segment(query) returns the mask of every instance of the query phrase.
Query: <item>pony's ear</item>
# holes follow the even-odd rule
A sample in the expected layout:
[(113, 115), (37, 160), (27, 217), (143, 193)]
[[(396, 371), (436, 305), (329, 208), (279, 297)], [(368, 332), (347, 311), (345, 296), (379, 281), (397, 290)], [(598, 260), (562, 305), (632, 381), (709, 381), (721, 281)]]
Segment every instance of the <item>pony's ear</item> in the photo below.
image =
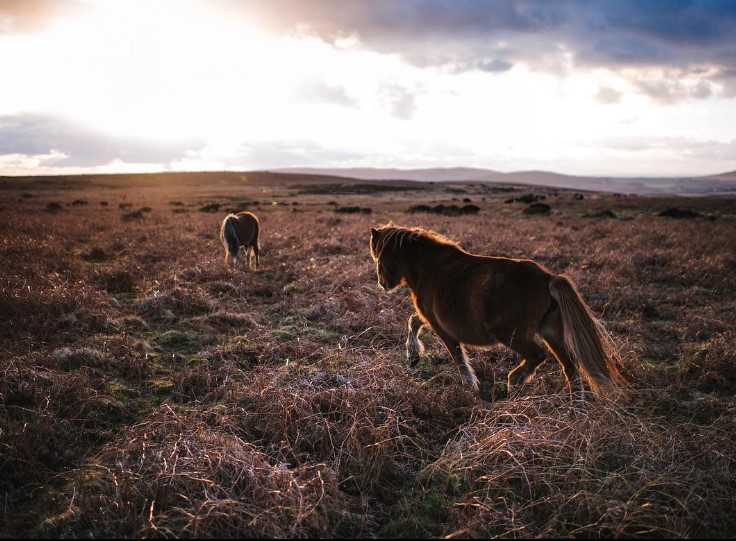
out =
[(371, 237), (373, 240), (377, 240), (380, 236), (380, 232), (376, 229), (372, 227), (371, 228)]

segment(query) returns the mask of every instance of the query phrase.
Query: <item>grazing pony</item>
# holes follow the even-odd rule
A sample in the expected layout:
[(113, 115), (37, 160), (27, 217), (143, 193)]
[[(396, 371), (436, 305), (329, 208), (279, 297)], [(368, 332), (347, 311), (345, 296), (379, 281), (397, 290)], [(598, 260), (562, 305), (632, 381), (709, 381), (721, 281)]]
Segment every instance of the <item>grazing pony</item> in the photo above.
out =
[(259, 265), (259, 246), (258, 242), (259, 232), (259, 221), (255, 214), (248, 212), (238, 212), (240, 213), (227, 215), (223, 221), (220, 230), (220, 238), (225, 251), (225, 261), (228, 266), (235, 268), (238, 262), (240, 245), (244, 247), (248, 266), (252, 267), (252, 256), (255, 255), (255, 268), (257, 269)]
[(551, 353), (562, 366), (572, 398), (583, 399), (578, 373), (582, 374), (596, 396), (626, 383), (618, 368), (621, 362), (606, 332), (579, 295), (567, 277), (554, 274), (532, 261), (475, 255), (465, 251), (457, 244), (436, 233), (419, 228), (401, 228), (390, 223), (377, 229), (371, 227), (370, 250), (376, 265), (378, 284), (386, 291), (405, 285), (409, 287), (416, 312), (408, 320), (407, 358), (411, 366), (417, 365), (423, 346), (417, 335), (426, 324), (442, 339), (454, 361), (458, 364), (464, 385), (478, 393), (478, 381), (464, 350), (464, 346), (489, 346), (499, 342), (519, 353), (523, 359), (508, 375), (509, 392), (518, 384), (531, 381), (538, 366), (546, 359), (546, 352), (533, 338), (538, 333)]

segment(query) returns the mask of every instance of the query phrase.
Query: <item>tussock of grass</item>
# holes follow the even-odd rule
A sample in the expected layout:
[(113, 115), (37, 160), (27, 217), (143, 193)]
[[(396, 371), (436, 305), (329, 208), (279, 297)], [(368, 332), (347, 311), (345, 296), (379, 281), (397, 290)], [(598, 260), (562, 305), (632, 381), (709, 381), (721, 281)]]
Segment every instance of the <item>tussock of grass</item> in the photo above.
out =
[(51, 356), (46, 362), (46, 366), (60, 370), (69, 370), (83, 367), (98, 368), (104, 367), (107, 363), (104, 354), (99, 351), (92, 348), (85, 347), (73, 349), (66, 347), (55, 350)]
[(98, 247), (94, 247), (84, 252), (81, 255), (82, 258), (87, 261), (98, 262), (103, 261), (108, 258), (108, 255), (103, 248)]
[(7, 336), (22, 334), (28, 334), (41, 338), (52, 337), (63, 331), (80, 335), (97, 332), (103, 332), (110, 329), (110, 320), (105, 300), (97, 293), (84, 284), (76, 284), (68, 288), (59, 287), (45, 288), (18, 289), (0, 292), (0, 331)]
[[(734, 462), (712, 453), (721, 442), (699, 448), (682, 442), (682, 431), (692, 429), (689, 425), (670, 427), (659, 421), (610, 403), (589, 405), (587, 411), (571, 416), (559, 415), (566, 407), (558, 398), (536, 397), (517, 401), (476, 414), (446, 447), (440, 457), (425, 470), (423, 487), (444, 492), (455, 501), (446, 520), (463, 526), (463, 536), (498, 536), (510, 531), (521, 537), (700, 537), (706, 531), (729, 535), (721, 522), (729, 507), (734, 481), (732, 477)], [(703, 488), (699, 491), (693, 491), (694, 484)]]
[[(156, 419), (131, 427), (123, 436), (101, 451), (80, 483), (80, 491), (72, 509), (75, 532), (83, 531), (95, 537), (125, 536), (130, 537), (167, 536), (216, 537), (281, 538), (308, 537), (332, 532), (340, 514), (342, 496), (337, 488), (334, 472), (323, 464), (292, 467), (285, 461), (273, 461), (254, 446), (221, 426), (222, 421), (210, 414), (178, 413), (168, 406), (164, 406), (157, 412)], [(54, 520), (47, 522), (48, 533), (64, 535), (64, 528), (56, 529)]]
[[(48, 468), (70, 467), (79, 458), (74, 451), (75, 445), (90, 438), (97, 438), (123, 415), (120, 404), (107, 394), (106, 386), (88, 367), (82, 366), (75, 369), (67, 366), (58, 371), (53, 369), (24, 367), (14, 363), (5, 366), (0, 384), (0, 446), (2, 458), (0, 462), (0, 478), (5, 481), (1, 484), (6, 492), (12, 492), (38, 480)], [(95, 356), (91, 351), (79, 350), (71, 353), (68, 357), (78, 357), (72, 364), (78, 364), (83, 357)], [(63, 350), (58, 354), (66, 358), (68, 353)], [(21, 491), (18, 498), (24, 498), (25, 494)]]
[(684, 382), (690, 386), (704, 392), (730, 392), (736, 385), (736, 351), (733, 347), (736, 343), (736, 334), (732, 331), (718, 333), (684, 353), (680, 360), (680, 369)]
[(155, 322), (170, 322), (178, 320), (180, 317), (201, 315), (212, 312), (216, 309), (216, 305), (205, 294), (198, 290), (192, 291), (177, 287), (170, 290), (156, 290), (144, 297), (138, 304), (137, 313), (147, 320)]
[(258, 324), (253, 315), (246, 313), (235, 313), (220, 310), (214, 313), (204, 316), (204, 321), (211, 327), (222, 332), (230, 331), (231, 332), (240, 332), (257, 328)]
[(103, 289), (112, 294), (127, 293), (134, 292), (139, 279), (134, 272), (127, 269), (117, 269), (103, 272), (97, 275), (97, 281)]

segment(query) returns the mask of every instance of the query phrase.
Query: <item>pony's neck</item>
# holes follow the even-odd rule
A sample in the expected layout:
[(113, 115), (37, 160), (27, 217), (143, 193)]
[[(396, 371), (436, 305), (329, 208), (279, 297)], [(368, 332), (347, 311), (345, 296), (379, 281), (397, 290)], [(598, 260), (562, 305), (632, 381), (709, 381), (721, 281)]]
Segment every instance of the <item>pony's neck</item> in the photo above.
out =
[(442, 262), (449, 257), (457, 258), (457, 255), (462, 252), (458, 247), (452, 244), (441, 243), (428, 239), (421, 239), (421, 238), (405, 244), (400, 254), (399, 263), (408, 286), (411, 288), (419, 282), (425, 280), (427, 276), (436, 275), (432, 271), (442, 267)]

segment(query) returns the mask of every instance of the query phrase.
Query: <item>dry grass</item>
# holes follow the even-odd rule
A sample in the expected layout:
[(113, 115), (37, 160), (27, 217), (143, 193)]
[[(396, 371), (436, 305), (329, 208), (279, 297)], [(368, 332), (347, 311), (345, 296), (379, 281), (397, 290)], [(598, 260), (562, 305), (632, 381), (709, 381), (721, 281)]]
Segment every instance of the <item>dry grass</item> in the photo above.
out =
[(710, 427), (698, 429), (699, 435), (686, 433), (695, 427), (646, 416), (641, 410), (598, 403), (571, 418), (559, 415), (564, 406), (557, 397), (530, 397), (506, 407), (479, 412), (446, 447), (439, 459), (427, 468), (425, 487), (453, 495), (457, 499), (448, 514), (447, 522), (463, 526), (453, 534), (466, 536), (571, 537), (728, 537), (731, 531), (724, 518), (732, 507), (733, 460), (722, 452), (727, 442), (722, 438), (697, 446), (689, 438), (701, 438), (716, 426), (727, 429), (733, 411), (728, 412)]
[[(140, 177), (59, 183), (6, 185), (0, 193), (0, 250), (5, 268), (0, 280), (0, 536), (105, 537), (732, 537), (736, 417), (736, 245), (732, 199), (686, 200), (542, 193), (553, 211), (548, 216), (529, 216), (505, 199), (527, 193), (463, 185), (463, 194), (481, 209), (475, 216), (408, 213), (411, 205), (448, 206), (458, 199), (442, 185), (380, 190), (329, 184), (332, 180), (261, 176), (244, 184), (242, 176), (227, 174), (220, 188), (200, 188), (196, 176)], [(556, 272), (568, 274), (619, 343), (632, 386), (628, 401), (601, 400), (576, 413), (570, 410), (560, 369), (548, 362), (518, 396), (505, 398), (502, 383), (517, 359), (504, 348), (471, 354), (481, 385), (481, 397), (467, 393), (437, 338), (425, 333), (426, 354), (415, 370), (406, 367), (403, 345), (411, 303), (406, 292), (387, 295), (378, 290), (367, 245), (369, 227), (389, 221), (436, 229), (475, 252), (535, 259)], [(262, 223), (262, 269), (256, 272), (226, 270), (217, 233), (221, 213), (199, 212), (202, 208), (236, 209), (244, 201)], [(672, 220), (657, 213), (676, 205), (717, 219)], [(334, 207), (372, 209), (372, 213), (335, 214)], [(60, 212), (46, 212), (52, 202), (62, 205)]]

